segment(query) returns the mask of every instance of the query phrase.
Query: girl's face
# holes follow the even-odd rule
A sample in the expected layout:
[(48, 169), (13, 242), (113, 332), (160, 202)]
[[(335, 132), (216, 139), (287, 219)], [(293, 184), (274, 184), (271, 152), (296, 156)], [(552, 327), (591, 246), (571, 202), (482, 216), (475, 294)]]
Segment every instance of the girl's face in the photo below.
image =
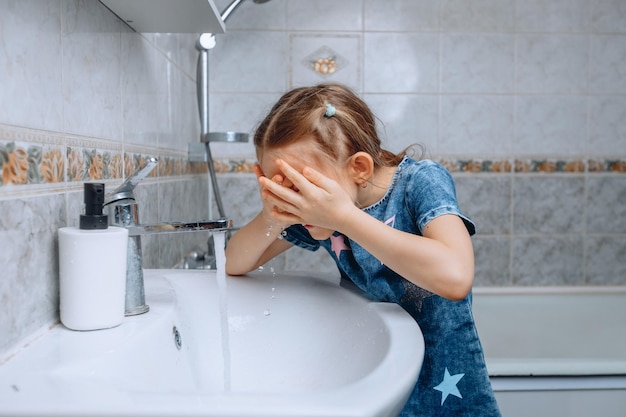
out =
[[(333, 161), (330, 157), (320, 150), (314, 139), (310, 138), (306, 138), (276, 149), (267, 150), (263, 151), (259, 163), (265, 176), (270, 179), (279, 178), (284, 186), (298, 191), (277, 167), (275, 160), (281, 159), (287, 162), (296, 170), (301, 173), (304, 167), (309, 167), (314, 169), (331, 179), (337, 182), (345, 192), (351, 196), (352, 201), (356, 201), (358, 188), (354, 182), (347, 174), (343, 163), (339, 161)], [(335, 231), (324, 228), (305, 224), (304, 226), (309, 232), (314, 239), (322, 240), (328, 239)]]

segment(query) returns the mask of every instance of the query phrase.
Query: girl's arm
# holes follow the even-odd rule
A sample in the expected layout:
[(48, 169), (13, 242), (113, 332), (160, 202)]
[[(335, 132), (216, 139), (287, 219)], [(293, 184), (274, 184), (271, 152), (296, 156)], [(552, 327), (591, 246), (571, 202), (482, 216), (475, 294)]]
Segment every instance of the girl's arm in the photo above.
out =
[(249, 223), (237, 231), (230, 239), (226, 248), (226, 273), (230, 275), (241, 275), (256, 269), (279, 254), (291, 247), (291, 243), (277, 238), (282, 231), (282, 228), (273, 225), (265, 219), (263, 212), (261, 212)]
[(420, 287), (449, 299), (461, 299), (466, 296), (472, 285), (474, 273), (474, 255), (470, 237), (462, 220), (457, 216), (452, 214), (439, 216), (427, 224), (421, 236), (395, 229), (381, 222), (358, 208), (345, 190), (335, 181), (310, 168), (304, 168), (301, 174), (283, 161), (278, 162), (286, 177), (297, 187), (298, 191), (272, 184), (269, 180), (261, 178), (260, 182), (266, 190), (262, 194), (279, 210), (273, 210), (271, 214), (276, 220), (296, 223), (311, 224), (340, 232), (355, 241), (389, 268)]
[(446, 298), (456, 300), (463, 299), (470, 291), (474, 275), (474, 256), (470, 236), (461, 218), (452, 214), (442, 215), (429, 222), (421, 236), (395, 229), (377, 220), (361, 210), (357, 210), (341, 227), (339, 231), (354, 240), (388, 267), (408, 280), (425, 289)]

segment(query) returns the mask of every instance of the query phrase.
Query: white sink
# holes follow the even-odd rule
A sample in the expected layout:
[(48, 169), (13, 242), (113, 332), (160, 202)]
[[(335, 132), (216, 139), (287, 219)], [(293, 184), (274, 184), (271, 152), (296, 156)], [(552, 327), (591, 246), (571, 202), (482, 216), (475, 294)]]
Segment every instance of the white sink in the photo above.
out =
[[(397, 414), (410, 394), (420, 369), (424, 351), (423, 338), (415, 321), (397, 305), (371, 302), (352, 291), (319, 279), (281, 273), (256, 273), (249, 277), (227, 277), (227, 293), (219, 291), (215, 271), (165, 270), (146, 270), (145, 274), (146, 296), (151, 312), (140, 316), (127, 317), (118, 328), (89, 332), (71, 331), (59, 324), (2, 362), (0, 369), (0, 416), (126, 416), (392, 416)], [(181, 342), (178, 350), (175, 338)]]

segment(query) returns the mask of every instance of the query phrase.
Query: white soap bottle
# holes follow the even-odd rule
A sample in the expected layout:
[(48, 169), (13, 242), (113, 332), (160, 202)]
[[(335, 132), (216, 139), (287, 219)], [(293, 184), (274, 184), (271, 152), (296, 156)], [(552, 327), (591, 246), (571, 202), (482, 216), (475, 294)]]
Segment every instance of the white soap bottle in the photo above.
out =
[(60, 306), (60, 320), (68, 329), (85, 331), (109, 328), (120, 325), (124, 317), (125, 303), (126, 268), (128, 229), (108, 225), (108, 216), (102, 214), (105, 192), (103, 183), (84, 183), (85, 214), (81, 214), (79, 227), (66, 227), (58, 229), (59, 245)]

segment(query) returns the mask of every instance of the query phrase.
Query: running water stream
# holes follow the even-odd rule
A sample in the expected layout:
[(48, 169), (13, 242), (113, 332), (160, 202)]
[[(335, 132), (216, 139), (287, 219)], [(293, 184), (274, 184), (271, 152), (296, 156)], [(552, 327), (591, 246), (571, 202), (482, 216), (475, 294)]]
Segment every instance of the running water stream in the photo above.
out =
[(222, 341), (223, 368), (224, 388), (225, 392), (231, 392), (231, 360), (230, 353), (229, 330), (227, 295), (227, 289), (225, 269), (225, 232), (215, 232), (214, 239), (216, 262), (216, 274), (219, 292), (220, 322)]

